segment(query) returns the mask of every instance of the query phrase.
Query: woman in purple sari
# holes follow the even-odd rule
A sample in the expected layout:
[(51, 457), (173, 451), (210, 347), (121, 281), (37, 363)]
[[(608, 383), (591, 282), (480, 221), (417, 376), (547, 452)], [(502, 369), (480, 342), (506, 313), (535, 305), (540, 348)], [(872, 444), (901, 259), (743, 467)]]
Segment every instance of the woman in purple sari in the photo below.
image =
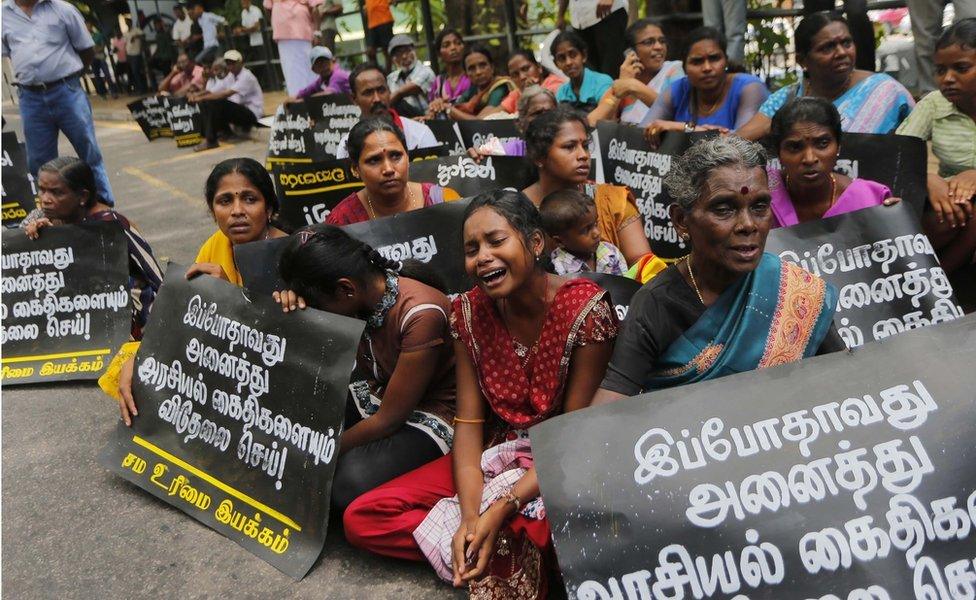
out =
[(767, 167), (774, 227), (787, 227), (808, 221), (829, 217), (883, 204), (890, 205), (900, 200), (892, 197), (889, 187), (873, 181), (851, 177), (835, 171), (841, 140), (841, 119), (837, 107), (823, 98), (805, 97), (791, 100), (778, 111), (772, 121), (771, 136), (781, 167)]

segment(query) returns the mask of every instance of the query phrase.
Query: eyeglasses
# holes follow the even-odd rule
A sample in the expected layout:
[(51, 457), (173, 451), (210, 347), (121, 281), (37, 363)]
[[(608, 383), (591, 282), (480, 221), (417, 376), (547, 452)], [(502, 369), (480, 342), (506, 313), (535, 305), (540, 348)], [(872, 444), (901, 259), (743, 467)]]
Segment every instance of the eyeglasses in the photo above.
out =
[(636, 45), (650, 47), (656, 44), (667, 45), (667, 41), (665, 37), (653, 37), (647, 38), (636, 43)]

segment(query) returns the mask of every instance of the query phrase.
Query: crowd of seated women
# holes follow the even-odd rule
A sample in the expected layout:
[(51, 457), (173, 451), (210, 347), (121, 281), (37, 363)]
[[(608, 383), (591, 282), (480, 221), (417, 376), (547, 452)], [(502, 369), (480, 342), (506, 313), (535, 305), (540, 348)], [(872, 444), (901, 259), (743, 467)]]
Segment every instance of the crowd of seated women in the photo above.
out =
[[(587, 45), (571, 31), (554, 38), (552, 58), (565, 77), (547, 72), (529, 52), (510, 56), (507, 77), (495, 72), (494, 57), (449, 30), (437, 38), (445, 70), (436, 79), (427, 117), (474, 118), (515, 112), (522, 139), (502, 149), (506, 155), (523, 156), (538, 168), (538, 180), (522, 190), (489, 190), (469, 200), (462, 219), (462, 258), (473, 288), (450, 300), (436, 274), (412, 264), (394, 263), (338, 227), (456, 200), (455, 190), (411, 180), (404, 132), (380, 116), (367, 116), (352, 129), (346, 143), (353, 170), (366, 186), (339, 203), (326, 222), (291, 233), (278, 267), (286, 288), (274, 294), (284, 312), (315, 308), (362, 319), (367, 326), (356, 357), (366, 378), (349, 399), (332, 503), (343, 516), (345, 536), (354, 545), (388, 557), (428, 561), (444, 580), (470, 589), (474, 597), (546, 598), (556, 561), (527, 434), (529, 427), (563, 413), (641, 393), (796, 361), (845, 348), (832, 323), (838, 291), (818, 277), (763, 251), (769, 230), (898, 201), (886, 186), (833, 171), (846, 133), (907, 134), (930, 141), (939, 168), (928, 177), (929, 199), (921, 221), (949, 272), (974, 262), (976, 165), (976, 19), (963, 20), (945, 30), (935, 49), (939, 88), (916, 103), (901, 85), (884, 75), (858, 70), (849, 27), (838, 15), (819, 13), (805, 17), (796, 30), (797, 61), (804, 71), (801, 81), (771, 93), (754, 75), (728, 71), (723, 36), (709, 27), (691, 33), (689, 50), (681, 61), (668, 61), (668, 43), (658, 23), (640, 19), (626, 31), (630, 47), (616, 80), (586, 67)], [(691, 252), (668, 265), (653, 256), (630, 189), (592, 181), (590, 140), (594, 122), (608, 118), (643, 127), (652, 143), (668, 131), (719, 130), (677, 158), (664, 183), (672, 199), (671, 221)], [(185, 276), (211, 275), (241, 286), (233, 246), (287, 235), (274, 221), (279, 207), (270, 178), (258, 162), (240, 157), (217, 164), (207, 181), (204, 198), (217, 227)], [(98, 201), (89, 167), (76, 159), (57, 159), (40, 169), (40, 209), (23, 224), (32, 238), (51, 225), (113, 219), (129, 234), (134, 297), (139, 296), (132, 334), (138, 339), (161, 275), (148, 245), (133, 224)], [(575, 273), (602, 269), (646, 280), (620, 323), (604, 289)], [(120, 378), (119, 407), (126, 425), (138, 416), (130, 359)], [(769, 147), (781, 166), (769, 167)], [(470, 149), (476, 159), (489, 151)]]

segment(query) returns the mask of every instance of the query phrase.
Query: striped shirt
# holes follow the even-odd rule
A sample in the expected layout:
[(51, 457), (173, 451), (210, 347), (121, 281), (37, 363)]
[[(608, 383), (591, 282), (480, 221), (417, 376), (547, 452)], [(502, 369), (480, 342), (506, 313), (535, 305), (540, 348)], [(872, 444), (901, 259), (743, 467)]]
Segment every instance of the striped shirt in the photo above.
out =
[(918, 137), (932, 142), (932, 151), (939, 160), (939, 176), (946, 178), (967, 170), (976, 169), (976, 122), (969, 116), (964, 114), (938, 91), (933, 91), (920, 100), (914, 109), (897, 130), (897, 134)]

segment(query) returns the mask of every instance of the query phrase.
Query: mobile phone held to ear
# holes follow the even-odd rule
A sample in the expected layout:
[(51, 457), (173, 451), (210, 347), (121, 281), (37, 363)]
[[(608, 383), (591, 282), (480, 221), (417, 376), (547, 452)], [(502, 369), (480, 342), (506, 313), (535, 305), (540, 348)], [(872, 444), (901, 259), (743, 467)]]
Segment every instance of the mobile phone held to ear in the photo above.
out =
[(636, 55), (636, 50), (632, 47), (626, 47), (624, 50), (624, 55), (625, 59), (630, 57), (631, 56)]

